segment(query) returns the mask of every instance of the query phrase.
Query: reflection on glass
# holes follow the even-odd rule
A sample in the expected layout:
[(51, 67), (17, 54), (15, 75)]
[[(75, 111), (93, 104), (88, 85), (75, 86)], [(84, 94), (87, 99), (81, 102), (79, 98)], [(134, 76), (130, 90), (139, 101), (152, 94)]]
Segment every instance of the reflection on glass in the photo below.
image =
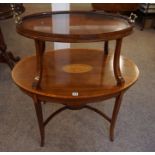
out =
[[(70, 30), (69, 28), (70, 22), (69, 16), (71, 15), (67, 14), (61, 15), (63, 14), (54, 16), (52, 16), (52, 29), (53, 33), (58, 34), (67, 34), (65, 33), (69, 34)], [(55, 50), (59, 49), (70, 48), (70, 43), (59, 43), (55, 42), (54, 44), (54, 48)], [(55, 63), (55, 67), (58, 71), (59, 63), (63, 60), (58, 56), (60, 55), (55, 55), (54, 57)], [(70, 64), (70, 55), (66, 55), (65, 60), (67, 64)], [(63, 80), (61, 76), (57, 76), (56, 74), (57, 78), (57, 81), (62, 82), (63, 82)], [(69, 83), (69, 78), (67, 78), (68, 80)], [(67, 76), (69, 76), (68, 74)], [(67, 81), (66, 82), (67, 84)]]
[(62, 14), (64, 15), (60, 15), (52, 16), (52, 20), (53, 26), (52, 24), (53, 27), (52, 28), (54, 33), (64, 34), (66, 34), (64, 33), (69, 34), (69, 27), (70, 23), (69, 14)]
[[(69, 14), (66, 14), (62, 15), (57, 15), (52, 17), (52, 24), (53, 22), (52, 29), (53, 33), (60, 34), (69, 34), (70, 29), (69, 31), (70, 19)], [(54, 43), (54, 48), (57, 49), (70, 48), (70, 44), (68, 43)]]

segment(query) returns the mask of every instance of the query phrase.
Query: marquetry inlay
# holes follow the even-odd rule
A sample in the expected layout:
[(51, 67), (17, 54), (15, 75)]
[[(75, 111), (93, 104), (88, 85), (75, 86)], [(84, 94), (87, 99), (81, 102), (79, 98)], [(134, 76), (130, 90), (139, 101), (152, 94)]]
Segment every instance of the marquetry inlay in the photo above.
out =
[(91, 71), (93, 68), (92, 66), (85, 64), (72, 64), (68, 65), (63, 66), (63, 68), (62, 68), (64, 72), (71, 73), (83, 73)]

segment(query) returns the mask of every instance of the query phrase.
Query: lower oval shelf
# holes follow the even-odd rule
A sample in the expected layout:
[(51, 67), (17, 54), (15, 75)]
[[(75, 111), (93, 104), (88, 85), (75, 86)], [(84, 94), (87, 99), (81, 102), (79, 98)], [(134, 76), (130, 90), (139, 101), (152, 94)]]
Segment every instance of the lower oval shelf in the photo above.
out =
[(113, 70), (113, 55), (106, 56), (103, 51), (94, 49), (61, 49), (61, 50), (46, 52), (44, 56), (43, 69), (43, 74), (41, 84), (41, 89), (36, 90), (32, 88), (32, 84), (35, 76), (36, 70), (36, 57), (34, 56), (29, 57), (25, 58), (18, 63), (17, 63), (12, 72), (12, 77), (15, 83), (26, 93), (31, 96), (35, 94), (42, 100), (53, 101), (63, 103), (70, 104), (74, 102), (76, 104), (81, 103), (85, 103), (97, 101), (117, 95), (119, 92), (124, 91), (134, 84), (138, 78), (139, 74), (139, 71), (136, 65), (130, 60), (122, 56), (120, 58), (120, 66), (122, 74), (125, 80), (125, 84), (121, 86), (117, 86), (116, 81)]

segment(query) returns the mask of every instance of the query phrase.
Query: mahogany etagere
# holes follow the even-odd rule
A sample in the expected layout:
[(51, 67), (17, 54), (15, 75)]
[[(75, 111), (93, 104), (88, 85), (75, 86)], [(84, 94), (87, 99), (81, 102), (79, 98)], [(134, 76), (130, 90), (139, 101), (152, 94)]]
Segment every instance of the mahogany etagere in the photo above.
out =
[[(33, 99), (37, 115), (41, 138), (41, 146), (44, 146), (45, 132), (45, 127), (47, 124), (54, 116), (67, 109), (78, 110), (86, 108), (98, 113), (106, 119), (110, 124), (110, 140), (114, 141), (114, 129), (122, 98), (127, 89), (135, 83), (139, 75), (139, 71), (136, 65), (130, 60), (120, 55), (123, 38), (131, 34), (133, 30), (133, 19), (123, 16), (100, 12), (82, 11), (61, 11), (57, 12), (48, 12), (33, 14), (22, 18), (20, 23), (17, 26), (17, 33), (34, 40), (36, 49), (36, 56), (31, 56), (23, 59), (13, 68), (12, 75), (13, 79), (19, 88), (25, 93)], [(111, 40), (116, 40), (115, 51), (105, 51), (102, 49), (71, 49), (53, 50), (45, 53), (45, 41), (71, 43), (79, 43), (109, 41)], [(112, 116), (110, 117), (105, 114), (98, 109), (91, 107), (89, 103), (93, 104), (98, 101), (102, 101), (113, 97), (116, 98), (113, 110)], [(47, 101), (55, 102), (65, 105), (52, 114), (45, 120), (44, 120), (42, 112), (42, 104)], [(65, 26), (65, 30), (61, 30), (64, 28)]]

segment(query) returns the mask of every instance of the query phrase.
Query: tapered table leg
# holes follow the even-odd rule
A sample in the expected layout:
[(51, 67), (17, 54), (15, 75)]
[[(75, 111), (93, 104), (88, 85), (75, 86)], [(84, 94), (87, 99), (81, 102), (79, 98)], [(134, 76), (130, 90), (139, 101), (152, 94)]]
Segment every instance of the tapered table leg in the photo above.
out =
[(107, 55), (109, 51), (109, 43), (110, 42), (106, 41), (104, 43), (104, 53)]
[(123, 93), (120, 93), (116, 98), (114, 107), (111, 121), (110, 128), (110, 140), (113, 141), (114, 139), (114, 130), (117, 118), (120, 107), (122, 101)]
[(38, 123), (40, 132), (41, 140), (41, 144), (39, 145), (44, 146), (44, 140), (45, 136), (44, 125), (43, 118), (42, 107), (41, 103), (37, 98), (35, 95), (34, 100), (34, 104), (36, 112)]
[(45, 50), (45, 41), (37, 40), (35, 40), (36, 54), (36, 76), (34, 77), (34, 81), (32, 85), (32, 87), (36, 89), (39, 88), (40, 88), (40, 84), (42, 79), (43, 67), (43, 57)]
[(121, 73), (120, 64), (120, 55), (122, 42), (122, 38), (116, 40), (116, 45), (115, 50), (113, 63), (114, 73), (115, 77), (117, 81), (117, 85), (123, 85), (125, 81)]

